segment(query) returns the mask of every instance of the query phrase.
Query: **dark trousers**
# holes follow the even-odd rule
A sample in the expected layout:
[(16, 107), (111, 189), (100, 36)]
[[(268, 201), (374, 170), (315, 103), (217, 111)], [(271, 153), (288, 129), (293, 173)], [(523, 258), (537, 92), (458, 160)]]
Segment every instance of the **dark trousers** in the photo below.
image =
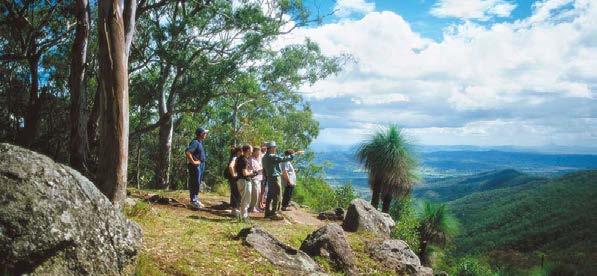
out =
[(240, 202), (240, 194), (236, 183), (237, 181), (235, 178), (231, 177), (228, 179), (230, 190), (230, 204), (231, 208), (239, 208)]
[(286, 208), (287, 207), (288, 207), (290, 202), (293, 191), (295, 186), (294, 186), (289, 185), (285, 186), (282, 203), (282, 207)]
[(266, 202), (266, 206), (265, 215), (268, 216), (275, 215), (278, 210), (279, 210), (279, 200), (281, 189), (281, 184), (280, 186), (281, 180), (279, 176), (272, 179), (268, 179), (268, 190)]
[(202, 169), (201, 167), (205, 165), (203, 164), (199, 165), (201, 166), (196, 166), (192, 164), (188, 164), (189, 182), (189, 186), (190, 200), (191, 202), (195, 202), (199, 200), (198, 196), (200, 188), (202, 173)]

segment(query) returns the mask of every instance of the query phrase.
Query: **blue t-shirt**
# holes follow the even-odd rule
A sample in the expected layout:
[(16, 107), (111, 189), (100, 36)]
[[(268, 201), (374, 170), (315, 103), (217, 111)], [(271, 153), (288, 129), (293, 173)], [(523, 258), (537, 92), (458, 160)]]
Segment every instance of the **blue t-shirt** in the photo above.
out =
[(187, 152), (191, 152), (194, 159), (197, 160), (201, 161), (202, 163), (205, 162), (206, 158), (205, 150), (204, 150), (202, 141), (201, 140), (193, 139), (189, 145), (186, 150)]

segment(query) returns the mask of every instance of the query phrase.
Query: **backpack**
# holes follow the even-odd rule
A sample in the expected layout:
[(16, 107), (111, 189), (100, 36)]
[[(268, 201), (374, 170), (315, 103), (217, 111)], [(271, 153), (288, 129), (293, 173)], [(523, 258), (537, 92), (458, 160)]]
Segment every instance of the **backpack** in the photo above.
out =
[(226, 167), (224, 169), (223, 176), (227, 179), (229, 179), (233, 176), (230, 173), (229, 167), (231, 162), (232, 162), (232, 158), (231, 157), (227, 163)]

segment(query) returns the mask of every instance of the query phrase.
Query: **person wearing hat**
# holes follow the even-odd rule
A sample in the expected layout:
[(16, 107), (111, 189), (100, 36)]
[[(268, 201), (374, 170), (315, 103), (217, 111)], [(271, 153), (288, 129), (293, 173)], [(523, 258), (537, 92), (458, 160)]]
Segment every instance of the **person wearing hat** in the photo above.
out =
[(209, 131), (200, 127), (198, 127), (195, 132), (196, 136), (190, 143), (185, 152), (189, 174), (189, 189), (191, 206), (196, 209), (202, 208), (203, 204), (199, 200), (198, 196), (200, 189), (200, 187), (205, 168), (206, 154), (203, 146), (203, 142), (206, 138)]
[(293, 160), (294, 158), (294, 154), (301, 154), (305, 151), (297, 151), (287, 156), (281, 156), (277, 154), (277, 146), (275, 142), (270, 142), (266, 144), (267, 148), (267, 153), (262, 159), (263, 167), (268, 186), (268, 190), (266, 204), (265, 217), (275, 220), (279, 220), (283, 218), (276, 214), (277, 210), (278, 212), (281, 189), (281, 174), (280, 163)]

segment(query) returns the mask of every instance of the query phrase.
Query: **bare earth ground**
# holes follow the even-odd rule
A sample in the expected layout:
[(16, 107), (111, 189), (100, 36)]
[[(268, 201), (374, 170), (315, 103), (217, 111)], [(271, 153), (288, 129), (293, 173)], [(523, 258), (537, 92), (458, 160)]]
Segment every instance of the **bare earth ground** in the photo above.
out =
[[(235, 237), (242, 228), (253, 226), (261, 227), (292, 247), (298, 248), (307, 235), (329, 222), (317, 220), (316, 215), (303, 208), (295, 209), (281, 213), (286, 218), (278, 222), (263, 218), (263, 213), (252, 213), (250, 223), (240, 223), (228, 212), (218, 207), (223, 202), (228, 202), (227, 198), (210, 193), (199, 195), (205, 207), (198, 211), (165, 205), (157, 205), (141, 202), (127, 209), (128, 216), (140, 225), (144, 234), (142, 250), (137, 271), (137, 275), (282, 275), (279, 271), (266, 259), (250, 247), (245, 246)], [(366, 235), (362, 233), (347, 233), (348, 240), (357, 255), (357, 264), (363, 273), (378, 275), (392, 274), (368, 257), (364, 251)], [(188, 204), (187, 193), (177, 192), (160, 192), (162, 196), (172, 197), (183, 203)], [(329, 274), (338, 274), (328, 262), (322, 258), (315, 258)]]

